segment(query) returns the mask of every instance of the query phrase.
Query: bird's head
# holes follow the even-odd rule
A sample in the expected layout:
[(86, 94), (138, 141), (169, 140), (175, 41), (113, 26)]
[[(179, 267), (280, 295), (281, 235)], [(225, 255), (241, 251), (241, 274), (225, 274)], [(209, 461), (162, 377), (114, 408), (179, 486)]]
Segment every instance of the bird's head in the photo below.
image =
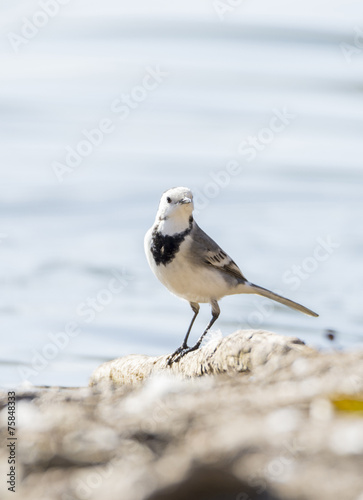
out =
[(193, 195), (189, 188), (183, 187), (175, 187), (164, 192), (160, 200), (157, 216), (158, 220), (176, 219), (183, 220), (189, 220), (194, 208), (193, 201)]

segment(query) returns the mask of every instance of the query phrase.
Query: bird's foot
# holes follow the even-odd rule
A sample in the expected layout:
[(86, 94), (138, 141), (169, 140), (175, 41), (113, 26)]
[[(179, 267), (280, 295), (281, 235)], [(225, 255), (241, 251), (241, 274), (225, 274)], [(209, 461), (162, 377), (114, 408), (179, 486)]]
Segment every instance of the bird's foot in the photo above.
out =
[[(172, 363), (176, 361), (177, 358), (180, 359), (179, 356), (180, 354), (189, 349), (189, 348), (186, 344), (179, 347), (179, 348), (175, 350), (175, 352), (168, 357), (167, 364), (169, 366), (171, 366)], [(182, 354), (182, 355), (183, 356), (185, 354)]]
[(196, 345), (192, 347), (188, 347), (187, 345), (183, 345), (177, 349), (174, 353), (169, 356), (167, 363), (168, 366), (171, 366), (172, 363), (179, 362), (179, 360), (187, 354), (199, 348), (200, 344), (196, 344)]

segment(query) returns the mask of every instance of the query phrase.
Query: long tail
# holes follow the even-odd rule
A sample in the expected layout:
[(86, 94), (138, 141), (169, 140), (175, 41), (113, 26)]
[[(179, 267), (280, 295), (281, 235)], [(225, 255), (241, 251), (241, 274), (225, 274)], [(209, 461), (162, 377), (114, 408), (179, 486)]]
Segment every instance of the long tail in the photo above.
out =
[(283, 304), (289, 307), (300, 311), (310, 316), (318, 317), (319, 315), (311, 310), (297, 303), (279, 295), (269, 290), (249, 282), (249, 285), (252, 289), (250, 293), (255, 293), (262, 296), (266, 297), (275, 301)]

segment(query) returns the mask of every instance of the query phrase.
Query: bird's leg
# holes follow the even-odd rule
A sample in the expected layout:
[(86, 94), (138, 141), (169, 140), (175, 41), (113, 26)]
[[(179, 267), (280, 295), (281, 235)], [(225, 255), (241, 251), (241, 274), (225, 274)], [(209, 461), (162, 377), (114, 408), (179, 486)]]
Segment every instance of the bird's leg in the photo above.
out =
[(174, 357), (181, 353), (183, 351), (187, 349), (188, 349), (187, 343), (189, 335), (193, 326), (195, 320), (199, 312), (200, 307), (198, 303), (190, 302), (190, 305), (194, 313), (194, 315), (192, 319), (182, 345), (171, 355), (169, 356), (167, 365), (171, 365), (174, 360)]
[(220, 314), (220, 309), (217, 301), (213, 300), (211, 303), (212, 309), (212, 317), (209, 323), (203, 333), (200, 337), (197, 342), (193, 347), (187, 347), (186, 345), (184, 349), (179, 348), (178, 352), (174, 352), (172, 361), (169, 360), (168, 364), (179, 361), (180, 359), (188, 353), (198, 349), (201, 344), (203, 339), (209, 330), (218, 318)]
[(207, 326), (205, 330), (198, 340), (196, 344), (190, 349), (193, 350), (198, 349), (200, 346), (204, 337), (218, 318), (220, 314), (220, 310), (217, 300), (216, 302), (215, 300), (211, 302), (212, 310), (212, 318)]

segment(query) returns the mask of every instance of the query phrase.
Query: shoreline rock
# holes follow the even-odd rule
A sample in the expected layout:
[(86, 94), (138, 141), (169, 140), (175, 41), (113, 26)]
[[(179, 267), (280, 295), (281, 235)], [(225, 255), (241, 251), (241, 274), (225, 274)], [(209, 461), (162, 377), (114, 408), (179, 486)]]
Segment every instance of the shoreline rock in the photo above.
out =
[(317, 351), (305, 345), (302, 341), (295, 337), (287, 337), (260, 330), (240, 330), (226, 337), (211, 341), (201, 348), (188, 354), (178, 362), (167, 366), (168, 355), (154, 357), (143, 355), (130, 355), (107, 362), (98, 367), (91, 376), (90, 381), (91, 386), (101, 382), (111, 382), (117, 385), (134, 384), (145, 380), (152, 375), (163, 373), (177, 375), (183, 378), (190, 378), (205, 375), (215, 375), (223, 373), (234, 374), (248, 371), (252, 371), (265, 364), (271, 359), (278, 364), (291, 363), (296, 357), (317, 355)]
[[(16, 497), (32, 500), (117, 500), (124, 498), (128, 500), (306, 500), (363, 500), (363, 351), (320, 353), (296, 339), (259, 331), (243, 331), (210, 344), (170, 369), (165, 367), (166, 357), (129, 356), (101, 365), (92, 375), (90, 388), (37, 388), (17, 391), (17, 476)], [(6, 441), (7, 428), (5, 423), (7, 394), (3, 393), (0, 400), (2, 410), (0, 416), (2, 443)], [(0, 474), (5, 478), (7, 466), (6, 445), (0, 449)], [(0, 498), (14, 498), (3, 481), (0, 485)]]

